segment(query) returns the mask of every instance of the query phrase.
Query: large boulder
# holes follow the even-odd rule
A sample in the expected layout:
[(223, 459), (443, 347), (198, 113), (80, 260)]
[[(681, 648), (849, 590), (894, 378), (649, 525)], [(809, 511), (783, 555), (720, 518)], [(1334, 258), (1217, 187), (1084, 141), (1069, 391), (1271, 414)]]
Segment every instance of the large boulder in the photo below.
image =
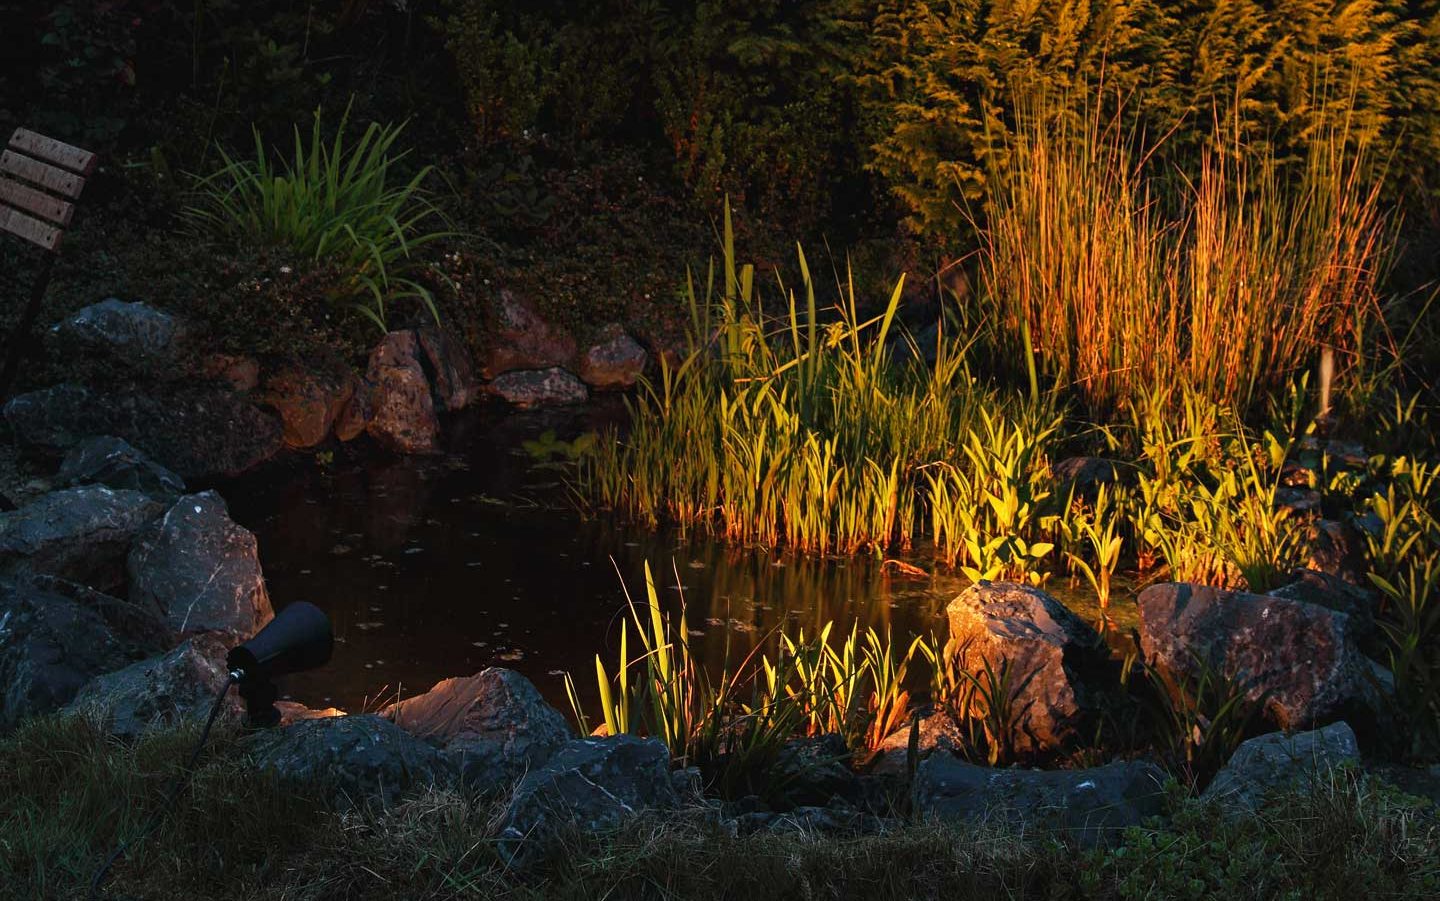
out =
[(1241, 744), (1203, 793), (1202, 799), (1216, 802), (1224, 808), (1241, 813), (1253, 813), (1260, 810), (1268, 794), (1278, 790), (1307, 787), (1313, 780), (1326, 778), (1330, 771), (1347, 764), (1359, 764), (1360, 754), (1355, 734), (1343, 721), (1316, 730), (1289, 735), (1273, 733), (1250, 739)]
[(355, 378), (348, 372), (318, 372), (298, 365), (283, 368), (267, 377), (257, 401), (273, 410), (280, 420), (284, 445), (293, 449), (303, 449), (317, 446), (329, 437), (341, 412), (349, 402), (356, 389)]
[(1073, 491), (1075, 496), (1091, 500), (1095, 498), (1101, 486), (1114, 485), (1122, 480), (1123, 464), (1115, 460), (1101, 457), (1081, 456), (1062, 459), (1051, 468), (1061, 495)]
[(428, 380), (418, 357), (420, 349), (415, 332), (406, 330), (389, 333), (371, 353), (367, 375), (370, 391), (371, 414), (366, 426), (367, 432), (380, 444), (395, 452), (408, 454), (433, 452), (436, 448), (439, 428)]
[(231, 520), (223, 499), (212, 491), (180, 497), (153, 528), (140, 537), (129, 555), (127, 566), (131, 581), (131, 600), (151, 604), (163, 612), (171, 629), (181, 634), (218, 630), (247, 638), (274, 617), (263, 578), (254, 535)]
[(113, 633), (99, 612), (77, 601), (24, 580), (3, 579), (0, 583), (0, 732), (14, 727), (22, 718), (54, 711), (69, 703), (76, 693), (95, 676), (121, 668), (134, 659), (133, 648)]
[(1087, 769), (1055, 770), (996, 769), (972, 765), (950, 754), (934, 754), (919, 765), (913, 790), (914, 809), (920, 815), (948, 821), (997, 823), (1016, 830), (1047, 831), (1091, 845), (1114, 839), (1122, 830), (1163, 812), (1166, 774), (1154, 764), (1141, 761), (1117, 762)]
[(579, 403), (588, 399), (588, 391), (585, 384), (568, 371), (557, 367), (538, 371), (509, 371), (499, 376), (487, 386), (487, 390), (511, 404), (523, 408)]
[(93, 391), (80, 386), (63, 384), (13, 398), (4, 406), (4, 415), (21, 446), (59, 455), (90, 436), (112, 435), (123, 439), (185, 479), (238, 475), (271, 458), (282, 448), (280, 423), (233, 392), (203, 384), (169, 387), (155, 395), (142, 390)]
[(286, 784), (302, 790), (324, 793), (337, 808), (363, 807), (373, 803), (388, 805), (409, 791), (450, 783), (453, 776), (439, 751), (380, 716), (365, 715), (307, 717), (291, 724), (257, 733), (247, 741), (256, 768)]
[(488, 324), (490, 342), (481, 367), (481, 377), (492, 379), (508, 371), (571, 365), (577, 352), (576, 342), (569, 333), (545, 320), (533, 305), (507, 290), (502, 290), (495, 311)]
[(670, 757), (667, 748), (656, 739), (642, 739), (628, 734), (609, 737), (577, 739), (562, 746), (544, 766), (529, 773), (518, 786), (506, 812), (501, 837), (501, 849), (511, 860), (522, 856), (526, 848), (535, 846), (566, 827), (588, 832), (612, 827), (643, 810), (676, 808), (680, 801), (669, 772)]
[(473, 365), (463, 341), (444, 330), (430, 325), (419, 330), (419, 338), (432, 378), (434, 392), (437, 402), (446, 410), (452, 412), (462, 409), (470, 404), (479, 393)]
[[(168, 653), (134, 663), (124, 668), (95, 678), (82, 688), (71, 703), (74, 708), (95, 711), (101, 715), (110, 734), (132, 739), (153, 725), (172, 726), (182, 721), (200, 719), (207, 716), (220, 692), (226, 687), (228, 679), (225, 659), (231, 643), (223, 636), (215, 633), (203, 633), (190, 638)], [(237, 693), (230, 692), (222, 711), (232, 718), (238, 718), (243, 709)]]
[[(922, 714), (915, 724), (915, 764), (937, 752), (956, 753), (967, 746), (967, 738), (963, 726), (948, 707), (941, 707)], [(912, 726), (908, 723), (883, 739), (871, 761), (869, 774), (900, 776), (907, 774), (910, 764), (909, 756)]]
[(102, 485), (88, 485), (49, 493), (16, 510), (0, 513), (0, 570), (13, 574), (49, 574), (107, 590), (123, 585), (125, 577), (124, 560), (133, 540), (145, 526), (161, 514), (165, 506), (139, 491), (116, 490)]
[(645, 368), (648, 358), (646, 350), (617, 324), (610, 324), (601, 330), (596, 343), (581, 356), (578, 367), (578, 377), (588, 385), (598, 390), (611, 390), (628, 389), (634, 385)]
[(52, 334), (65, 350), (71, 352), (78, 350), (101, 354), (133, 367), (156, 362), (173, 357), (176, 343), (182, 332), (180, 325), (172, 315), (141, 302), (125, 302), (113, 297), (83, 308), (52, 327)]
[(1146, 588), (1138, 598), (1141, 648), (1148, 662), (1173, 677), (1194, 681), (1207, 671), (1239, 683), (1252, 701), (1263, 700), (1268, 720), (1285, 731), (1308, 729), (1342, 719), (1374, 729), (1381, 723), (1384, 701), (1380, 687), (1390, 676), (1364, 657), (1355, 645), (1350, 617), (1341, 612), (1288, 597), (1252, 594), (1181, 583), (1164, 583)]
[(1088, 731), (1086, 727), (1098, 704), (1094, 687), (1107, 659), (1103, 641), (1095, 630), (1051, 596), (1036, 588), (1013, 583), (981, 581), (958, 595), (946, 608), (950, 627), (950, 650), (958, 655), (958, 663), (978, 679), (988, 679), (986, 667), (1007, 683), (1013, 748), (1023, 754), (1051, 753), (1067, 748)]
[(82, 440), (68, 451), (55, 478), (56, 484), (61, 487), (96, 484), (120, 490), (136, 491), (159, 498), (174, 497), (184, 492), (185, 484), (181, 478), (123, 440), (112, 436), (97, 436)]
[(1375, 655), (1383, 653), (1380, 631), (1375, 619), (1376, 597), (1373, 592), (1350, 583), (1336, 575), (1308, 568), (1303, 568), (1292, 571), (1290, 583), (1268, 592), (1272, 596), (1291, 599), (1316, 605), (1347, 614), (1350, 633), (1362, 651)]
[(412, 734), (442, 748), (467, 786), (485, 794), (506, 788), (543, 763), (573, 735), (561, 714), (545, 703), (535, 686), (517, 672), (501, 668), (488, 668), (470, 677), (445, 679), (424, 694), (398, 702), (381, 713)]

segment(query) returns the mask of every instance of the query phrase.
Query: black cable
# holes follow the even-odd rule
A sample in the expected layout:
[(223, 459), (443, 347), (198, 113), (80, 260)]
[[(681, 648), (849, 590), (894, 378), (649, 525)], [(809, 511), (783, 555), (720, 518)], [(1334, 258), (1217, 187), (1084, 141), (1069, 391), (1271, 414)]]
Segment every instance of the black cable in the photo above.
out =
[(155, 810), (140, 833), (118, 846), (96, 872), (91, 884), (89, 897), (92, 901), (100, 897), (99, 892), (113, 865), (130, 849), (147, 838), (160, 823), (165, 814), (173, 809), (180, 795), (188, 783), (199, 757), (231, 687), (238, 681), (236, 673), (230, 673), (211, 710), (198, 740), (184, 769), (178, 774), (170, 792), (163, 805)]

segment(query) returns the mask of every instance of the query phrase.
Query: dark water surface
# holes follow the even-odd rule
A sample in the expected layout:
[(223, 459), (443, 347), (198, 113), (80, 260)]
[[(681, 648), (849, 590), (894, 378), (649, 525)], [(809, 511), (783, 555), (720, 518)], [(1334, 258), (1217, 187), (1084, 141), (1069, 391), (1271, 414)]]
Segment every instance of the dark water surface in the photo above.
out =
[(267, 583), (277, 609), (293, 600), (311, 600), (331, 615), (337, 640), (333, 662), (318, 671), (292, 677), (285, 690), (302, 703), (360, 711), (427, 690), (434, 682), (494, 665), (510, 667), (530, 677), (552, 703), (568, 711), (562, 673), (572, 672), (587, 702), (594, 702), (594, 655), (602, 652), (611, 670), (623, 617), (628, 616), (621, 577), (639, 604), (644, 602), (643, 565), (650, 561), (665, 605), (678, 610), (683, 592), (693, 647), (717, 672), (727, 657), (737, 660), (777, 628), (811, 634), (832, 619), (840, 629), (892, 628), (897, 642), (916, 634), (945, 634), (944, 605), (967, 584), (959, 576), (901, 579), (872, 559), (823, 559), (730, 548), (711, 541), (584, 520), (567, 503), (555, 468), (540, 467), (520, 443), (552, 429), (565, 438), (619, 420), (624, 410), (602, 406), (579, 414), (473, 412), (447, 423), (448, 452), (434, 458), (382, 458), (370, 453), (324, 465), (308, 461), (221, 487), (235, 519), (256, 534)]

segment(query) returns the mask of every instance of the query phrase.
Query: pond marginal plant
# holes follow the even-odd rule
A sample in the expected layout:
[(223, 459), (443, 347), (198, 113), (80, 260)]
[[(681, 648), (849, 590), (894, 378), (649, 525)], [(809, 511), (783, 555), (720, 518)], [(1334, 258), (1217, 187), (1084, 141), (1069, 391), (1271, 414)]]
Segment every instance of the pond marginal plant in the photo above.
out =
[(221, 148), (222, 167), (195, 182), (195, 201), (185, 214), (201, 233), (224, 240), (280, 248), (337, 270), (342, 280), (336, 300), (352, 303), (357, 311), (383, 332), (388, 329), (388, 312), (398, 300), (415, 300), (438, 321), (439, 315), (434, 294), (421, 277), (422, 272), (443, 283), (445, 277), (438, 267), (422, 265), (418, 254), (426, 246), (450, 236), (443, 213), (430, 199), (422, 185), (432, 170), (426, 165), (404, 182), (395, 180), (394, 168), (409, 152), (391, 152), (405, 125), (369, 124), (353, 144), (345, 140), (350, 113), (348, 107), (330, 141), (324, 140), (321, 111), (316, 109), (308, 141), (296, 126), (292, 157), (270, 152), (255, 128), (253, 158), (234, 157)]

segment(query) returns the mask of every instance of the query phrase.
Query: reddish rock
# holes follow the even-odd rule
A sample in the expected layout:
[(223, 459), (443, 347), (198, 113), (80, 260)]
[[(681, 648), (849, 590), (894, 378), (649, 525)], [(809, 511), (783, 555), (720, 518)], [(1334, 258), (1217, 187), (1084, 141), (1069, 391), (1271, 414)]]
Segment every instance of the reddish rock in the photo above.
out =
[(998, 675), (1003, 668), (1008, 674), (1014, 748), (1025, 755), (1060, 751), (1081, 738), (1094, 707), (1094, 693), (1088, 686), (1089, 677), (1104, 666), (1104, 644), (1096, 631), (1052, 597), (1039, 589), (1014, 583), (980, 581), (952, 600), (945, 610), (949, 619), (951, 648), (960, 655), (960, 664), (979, 679), (986, 680), (985, 663)]
[(1355, 726), (1377, 727), (1385, 703), (1379, 686), (1391, 680), (1388, 673), (1362, 656), (1354, 640), (1354, 625), (1347, 614), (1290, 597), (1252, 594), (1183, 583), (1167, 583), (1148, 587), (1138, 597), (1141, 649), (1149, 663), (1172, 677), (1197, 680), (1204, 670), (1239, 683), (1252, 700), (1263, 700), (1267, 717), (1276, 727), (1289, 731), (1308, 729), (1343, 719)]
[(273, 409), (281, 421), (283, 442), (291, 449), (302, 449), (317, 446), (329, 437), (339, 416), (355, 391), (355, 379), (348, 373), (322, 373), (299, 367), (287, 367), (267, 378), (259, 402)]
[(580, 360), (578, 374), (582, 381), (594, 388), (601, 390), (626, 389), (633, 386), (643, 371), (648, 360), (647, 352), (617, 324), (610, 324), (601, 331), (597, 343), (586, 351)]
[(457, 411), (469, 405), (478, 394), (478, 387), (471, 358), (462, 341), (449, 333), (432, 326), (419, 330), (419, 337), (433, 380), (433, 388), (436, 399), (447, 411)]
[(223, 354), (213, 354), (201, 363), (201, 374), (204, 378), (224, 383), (234, 391), (242, 393), (248, 392), (256, 388), (259, 382), (259, 365), (253, 358)]
[(522, 408), (581, 403), (588, 399), (588, 391), (584, 383), (564, 369), (556, 367), (539, 371), (514, 371), (503, 374), (488, 385), (487, 390), (510, 403)]
[(365, 430), (382, 445), (395, 452), (409, 454), (434, 452), (437, 445), (439, 427), (427, 377), (419, 360), (420, 346), (415, 332), (407, 330), (390, 332), (371, 353), (367, 378), (372, 388), (370, 395), (373, 412)]
[(546, 321), (530, 303), (517, 297), (507, 290), (502, 290), (497, 310), (489, 325), (491, 340), (481, 367), (481, 375), (486, 379), (492, 379), (508, 371), (520, 369), (541, 369), (572, 364), (577, 352), (576, 342), (568, 332)]
[(349, 442), (365, 432), (374, 415), (372, 396), (373, 390), (368, 381), (357, 379), (354, 389), (345, 404), (341, 407), (334, 424), (334, 435), (342, 442)]

